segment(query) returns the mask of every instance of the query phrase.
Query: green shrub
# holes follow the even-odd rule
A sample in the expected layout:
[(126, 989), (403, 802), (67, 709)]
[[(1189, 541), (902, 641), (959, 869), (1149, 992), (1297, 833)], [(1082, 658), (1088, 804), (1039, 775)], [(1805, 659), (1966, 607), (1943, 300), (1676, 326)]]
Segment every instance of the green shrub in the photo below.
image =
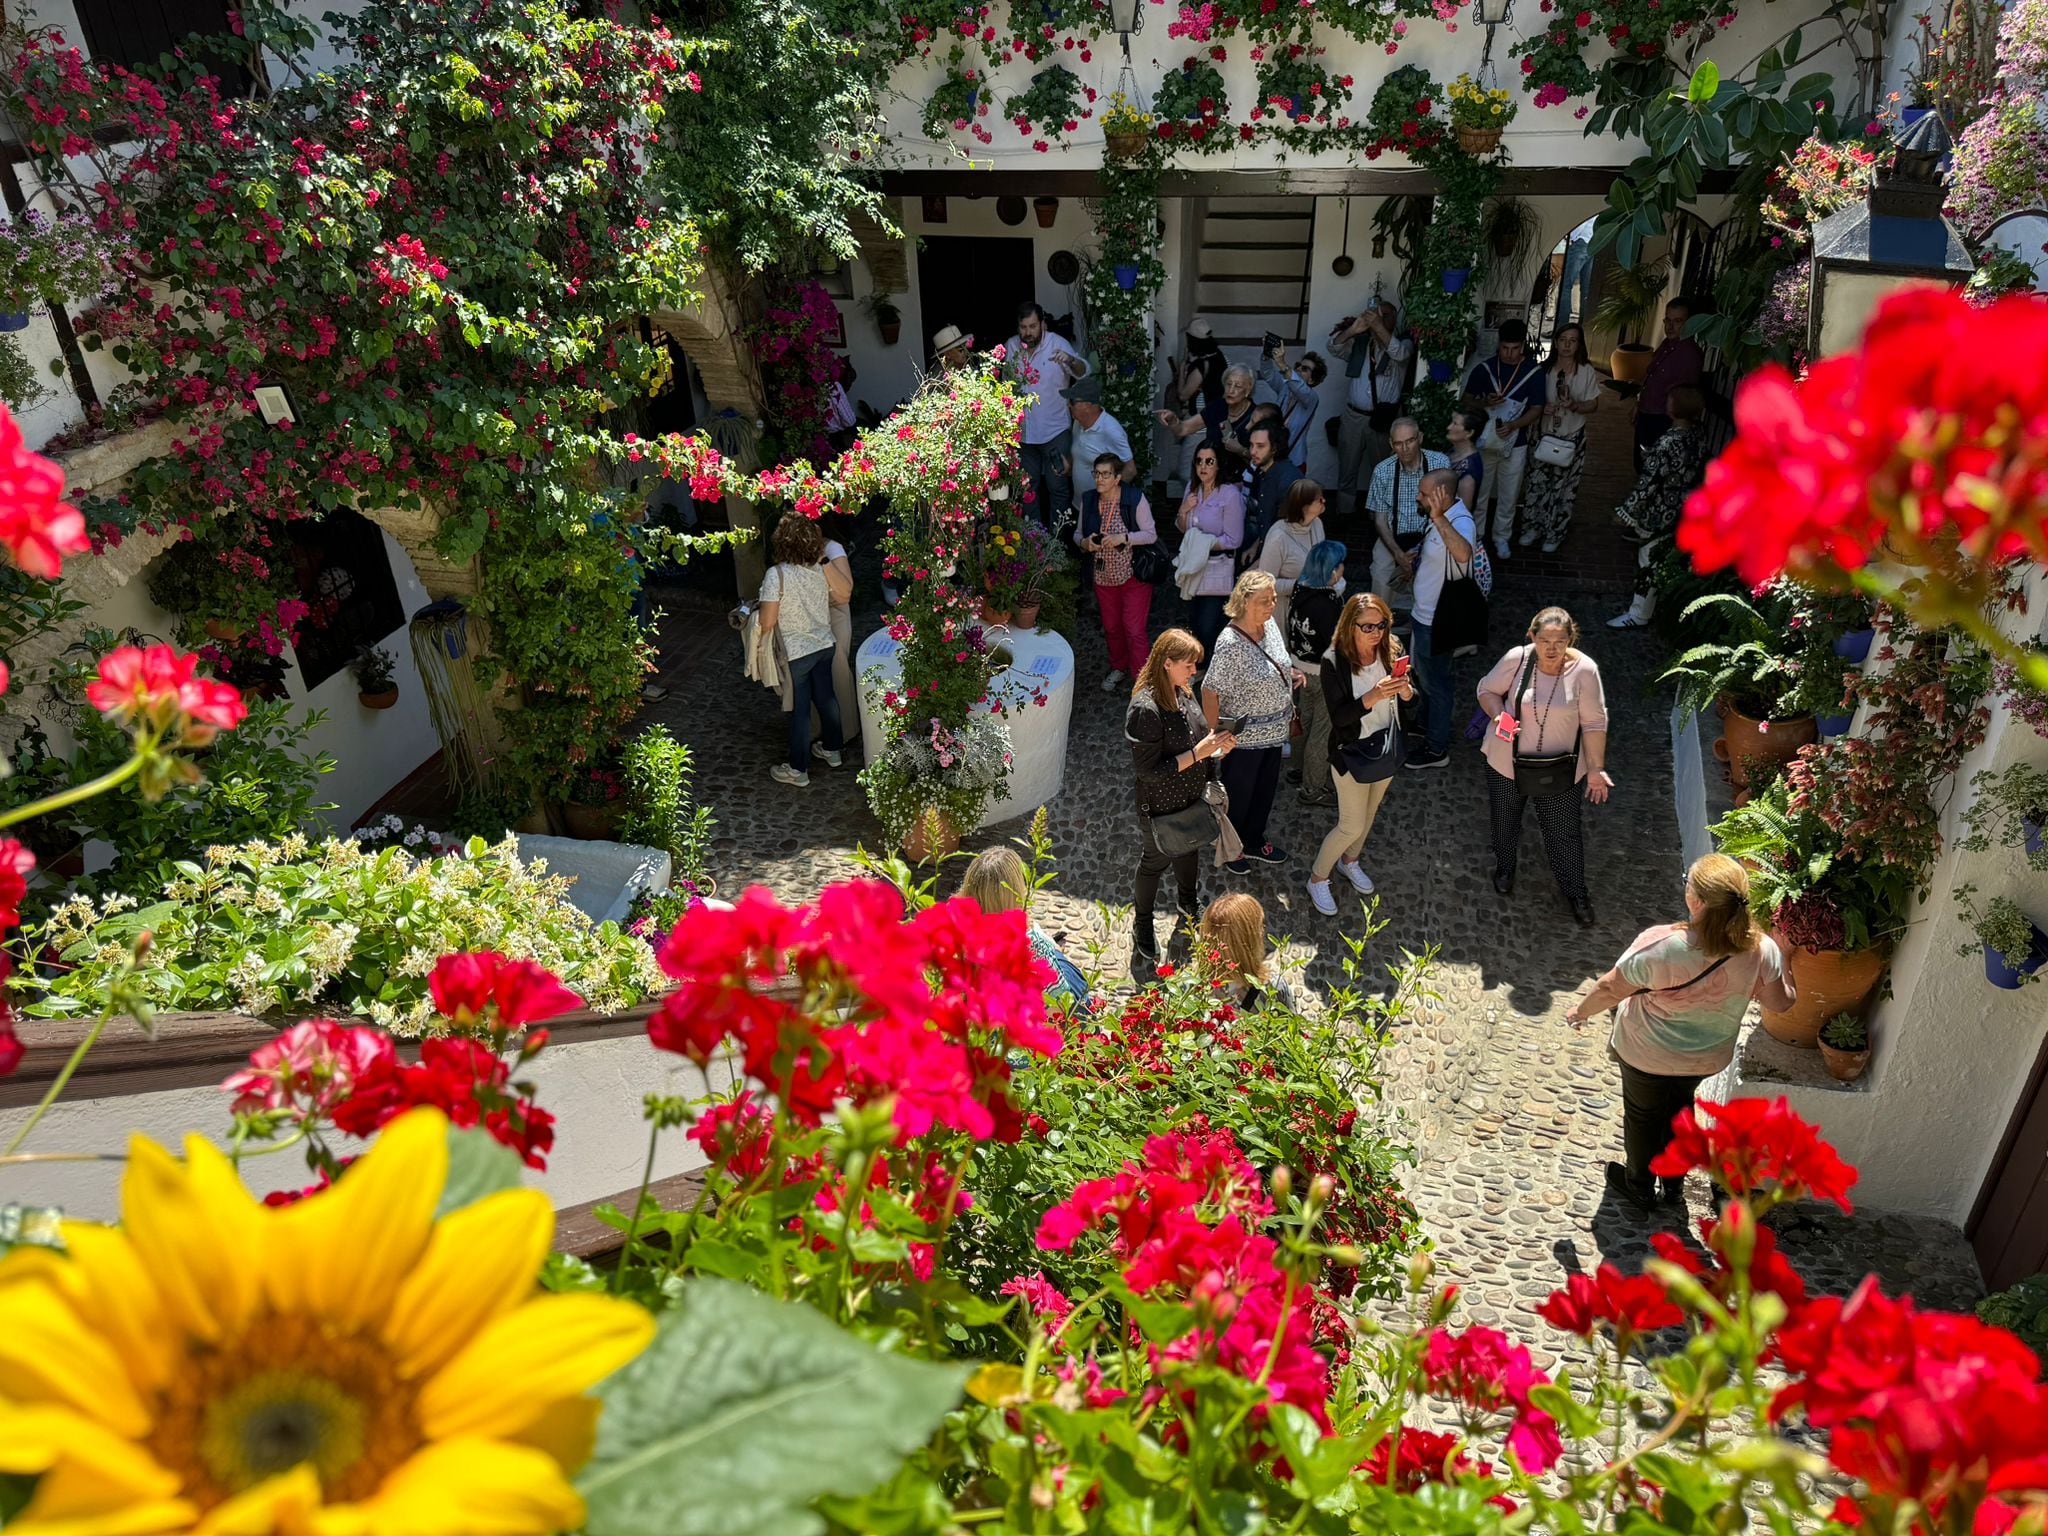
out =
[(30, 1014), (55, 1016), (96, 1013), (145, 929), (154, 941), (130, 988), (154, 1009), (294, 1014), (311, 1011), (363, 1017), (401, 1034), (420, 1034), (433, 1016), (426, 978), (442, 953), (488, 950), (538, 961), (600, 1011), (616, 1011), (639, 1001), (662, 983), (649, 947), (610, 924), (594, 925), (565, 898), (570, 881), (521, 862), (511, 841), (492, 847), (477, 839), (441, 858), (416, 859), (397, 847), (368, 851), (347, 839), (311, 843), (299, 835), (210, 849), (203, 862), (178, 859), (157, 875), (162, 899), (142, 904), (129, 894), (72, 898), (26, 935), (33, 960), (71, 967), (49, 978), (29, 964), (10, 983)]
[(1986, 1297), (1978, 1306), (1977, 1315), (1984, 1323), (2011, 1331), (2044, 1361), (2048, 1361), (2048, 1272), (2027, 1278), (2006, 1290)]
[(666, 850), (672, 859), (674, 880), (700, 886), (705, 883), (709, 840), (716, 821), (708, 807), (692, 805), (691, 787), (694, 771), (691, 751), (664, 727), (658, 725), (647, 728), (627, 747), (623, 762), (629, 805), (620, 833), (622, 841)]

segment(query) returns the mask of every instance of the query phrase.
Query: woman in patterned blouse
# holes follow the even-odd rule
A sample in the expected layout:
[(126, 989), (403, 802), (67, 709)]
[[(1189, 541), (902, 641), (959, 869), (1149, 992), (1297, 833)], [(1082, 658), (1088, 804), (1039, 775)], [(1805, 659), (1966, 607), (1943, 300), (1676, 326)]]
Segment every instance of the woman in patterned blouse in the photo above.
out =
[(1635, 488), (1615, 510), (1615, 516), (1631, 537), (1641, 541), (1633, 601), (1629, 610), (1606, 622), (1613, 629), (1631, 629), (1646, 626), (1655, 609), (1652, 573), (1672, 544), (1672, 536), (1687, 497), (1702, 481), (1708, 456), (1702, 425), (1705, 400), (1698, 389), (1682, 384), (1671, 391), (1668, 404), (1672, 424), (1646, 452), (1643, 469)]

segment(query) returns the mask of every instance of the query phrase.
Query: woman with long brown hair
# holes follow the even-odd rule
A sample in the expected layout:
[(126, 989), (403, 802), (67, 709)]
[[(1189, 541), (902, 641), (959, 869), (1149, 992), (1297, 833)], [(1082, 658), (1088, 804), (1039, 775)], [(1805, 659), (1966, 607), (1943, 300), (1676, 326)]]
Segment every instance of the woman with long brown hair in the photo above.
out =
[(1393, 611), (1383, 597), (1362, 591), (1347, 600), (1316, 678), (1330, 724), (1332, 780), (1338, 803), (1337, 825), (1327, 834), (1313, 862), (1307, 888), (1316, 909), (1328, 916), (1337, 912), (1328, 881), (1333, 869), (1340, 869), (1359, 894), (1370, 894), (1375, 887), (1358, 861), (1382, 801), (1405, 753), (1397, 705), (1415, 693), (1402, 649), (1393, 634)]
[(1154, 825), (1154, 818), (1170, 816), (1201, 804), (1215, 772), (1214, 760), (1233, 749), (1235, 736), (1208, 729), (1192, 688), (1205, 652), (1200, 642), (1185, 629), (1171, 628), (1160, 634), (1134, 680), (1125, 733), (1133, 752), (1141, 843), (1134, 890), (1132, 976), (1141, 986), (1155, 978), (1158, 962), (1155, 913), (1162, 876), (1171, 868), (1177, 885), (1179, 911), (1191, 928), (1199, 908), (1199, 848), (1163, 852)]
[(1699, 1083), (1729, 1065), (1749, 1002), (1755, 998), (1774, 1011), (1791, 1007), (1797, 998), (1778, 946), (1752, 916), (1747, 875), (1742, 866), (1723, 854), (1708, 854), (1688, 869), (1684, 890), (1688, 920), (1647, 928), (1564, 1018), (1577, 1029), (1585, 1027), (1596, 1012), (1616, 1008), (1610, 1046), (1619, 1063), (1623, 1090), (1625, 1163), (1606, 1163), (1607, 1187), (1637, 1207), (1683, 1204), (1683, 1178), (1654, 1179), (1649, 1166), (1670, 1142), (1674, 1116), (1691, 1106)]
[(1583, 329), (1575, 323), (1559, 329), (1543, 379), (1545, 400), (1525, 482), (1523, 530), (1519, 542), (1524, 548), (1540, 540), (1543, 553), (1555, 553), (1563, 542), (1572, 517), (1586, 456), (1586, 418), (1601, 408), (1601, 379), (1587, 356)]

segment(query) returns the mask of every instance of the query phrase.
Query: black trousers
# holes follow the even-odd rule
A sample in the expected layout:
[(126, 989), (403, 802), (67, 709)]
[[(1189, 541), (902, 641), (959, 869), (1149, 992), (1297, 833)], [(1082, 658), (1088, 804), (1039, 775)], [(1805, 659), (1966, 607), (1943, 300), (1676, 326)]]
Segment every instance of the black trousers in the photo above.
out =
[(1645, 1193), (1654, 1188), (1650, 1165), (1670, 1144), (1674, 1117), (1692, 1106), (1702, 1076), (1647, 1074), (1623, 1062), (1620, 1066), (1623, 1093), (1625, 1162), (1630, 1183)]
[(1134, 892), (1134, 947), (1146, 954), (1157, 954), (1155, 914), (1163, 876), (1170, 870), (1174, 875), (1180, 912), (1192, 921), (1199, 910), (1199, 863), (1201, 850), (1194, 850), (1178, 856), (1169, 856), (1159, 849), (1154, 837), (1150, 818), (1140, 815), (1141, 847)]
[(1239, 747), (1225, 756), (1219, 774), (1229, 798), (1229, 818), (1247, 852), (1255, 852), (1267, 842), (1267, 825), (1281, 775), (1283, 753), (1278, 745), (1259, 748)]
[(1580, 806), (1584, 791), (1577, 784), (1551, 795), (1524, 797), (1511, 779), (1488, 766), (1486, 774), (1496, 871), (1510, 878), (1516, 873), (1525, 807), (1534, 807), (1550, 870), (1567, 901), (1589, 900), (1584, 869), (1584, 855)]

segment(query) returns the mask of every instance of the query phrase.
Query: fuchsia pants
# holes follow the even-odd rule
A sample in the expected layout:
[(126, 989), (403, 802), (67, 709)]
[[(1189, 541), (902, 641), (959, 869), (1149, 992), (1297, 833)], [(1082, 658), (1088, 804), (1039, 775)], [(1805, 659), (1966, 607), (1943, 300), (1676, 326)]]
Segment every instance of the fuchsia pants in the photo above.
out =
[(1147, 624), (1153, 589), (1151, 584), (1132, 579), (1116, 586), (1095, 586), (1106, 636), (1111, 668), (1135, 677), (1149, 655)]

